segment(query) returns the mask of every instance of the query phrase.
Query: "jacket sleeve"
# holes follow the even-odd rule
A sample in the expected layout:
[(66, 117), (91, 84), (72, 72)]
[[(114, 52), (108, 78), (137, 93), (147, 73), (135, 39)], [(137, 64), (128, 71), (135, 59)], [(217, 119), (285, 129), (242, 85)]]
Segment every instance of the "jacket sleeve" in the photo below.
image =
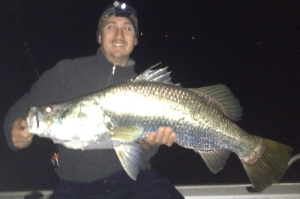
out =
[(18, 148), (14, 147), (11, 137), (11, 126), (14, 121), (19, 118), (24, 118), (25, 120), (28, 111), (31, 106), (38, 106), (45, 105), (51, 103), (56, 103), (56, 102), (61, 94), (61, 89), (57, 89), (59, 86), (63, 88), (63, 78), (64, 74), (62, 65), (63, 67), (62, 61), (55, 66), (51, 69), (47, 71), (42, 75), (38, 81), (33, 84), (29, 92), (27, 93), (12, 106), (9, 110), (5, 118), (3, 127), (4, 129), (4, 133), (6, 137), (9, 148), (13, 150), (18, 150)]

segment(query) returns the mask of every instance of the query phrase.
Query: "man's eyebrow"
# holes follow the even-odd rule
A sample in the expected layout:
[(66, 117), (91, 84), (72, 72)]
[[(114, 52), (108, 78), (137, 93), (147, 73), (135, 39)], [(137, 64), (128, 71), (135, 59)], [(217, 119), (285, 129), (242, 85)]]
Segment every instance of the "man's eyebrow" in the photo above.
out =
[(103, 25), (106, 26), (108, 24), (116, 24), (116, 22), (114, 21), (108, 21)]
[[(105, 26), (109, 24), (117, 24), (117, 22), (115, 21), (108, 21), (102, 26)], [(124, 25), (128, 25), (128, 24), (133, 26), (133, 24), (129, 21), (127, 21), (122, 24)]]
[(128, 21), (124, 23), (124, 24), (128, 25), (126, 24), (133, 25), (133, 24), (129, 21)]

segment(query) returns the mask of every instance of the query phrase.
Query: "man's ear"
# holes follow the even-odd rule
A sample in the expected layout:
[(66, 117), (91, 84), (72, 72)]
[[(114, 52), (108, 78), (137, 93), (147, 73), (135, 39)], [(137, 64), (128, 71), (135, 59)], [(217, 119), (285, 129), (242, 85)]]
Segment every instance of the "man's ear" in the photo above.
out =
[(138, 38), (135, 38), (134, 45), (136, 46), (138, 42), (137, 39)]
[(98, 40), (98, 44), (101, 44), (101, 34), (99, 34), (98, 38), (97, 42)]

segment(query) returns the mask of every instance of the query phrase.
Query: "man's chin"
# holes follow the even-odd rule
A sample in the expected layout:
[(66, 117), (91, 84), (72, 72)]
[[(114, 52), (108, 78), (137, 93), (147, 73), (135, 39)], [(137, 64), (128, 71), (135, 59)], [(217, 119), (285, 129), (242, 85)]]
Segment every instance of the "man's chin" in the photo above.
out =
[(112, 57), (112, 58), (120, 60), (125, 58), (126, 56), (124, 54), (120, 53), (113, 53), (109, 55)]

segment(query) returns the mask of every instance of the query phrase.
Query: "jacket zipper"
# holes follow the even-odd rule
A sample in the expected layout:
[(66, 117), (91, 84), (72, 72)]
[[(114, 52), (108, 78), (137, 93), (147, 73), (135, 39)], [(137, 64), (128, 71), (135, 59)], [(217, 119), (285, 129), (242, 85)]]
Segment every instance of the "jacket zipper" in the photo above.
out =
[(112, 69), (112, 75), (114, 75), (116, 67), (116, 65), (114, 65)]
[(115, 74), (116, 66), (117, 65), (113, 65), (112, 69), (112, 73), (110, 75), (108, 79), (107, 86), (109, 86), (111, 81), (112, 76)]

